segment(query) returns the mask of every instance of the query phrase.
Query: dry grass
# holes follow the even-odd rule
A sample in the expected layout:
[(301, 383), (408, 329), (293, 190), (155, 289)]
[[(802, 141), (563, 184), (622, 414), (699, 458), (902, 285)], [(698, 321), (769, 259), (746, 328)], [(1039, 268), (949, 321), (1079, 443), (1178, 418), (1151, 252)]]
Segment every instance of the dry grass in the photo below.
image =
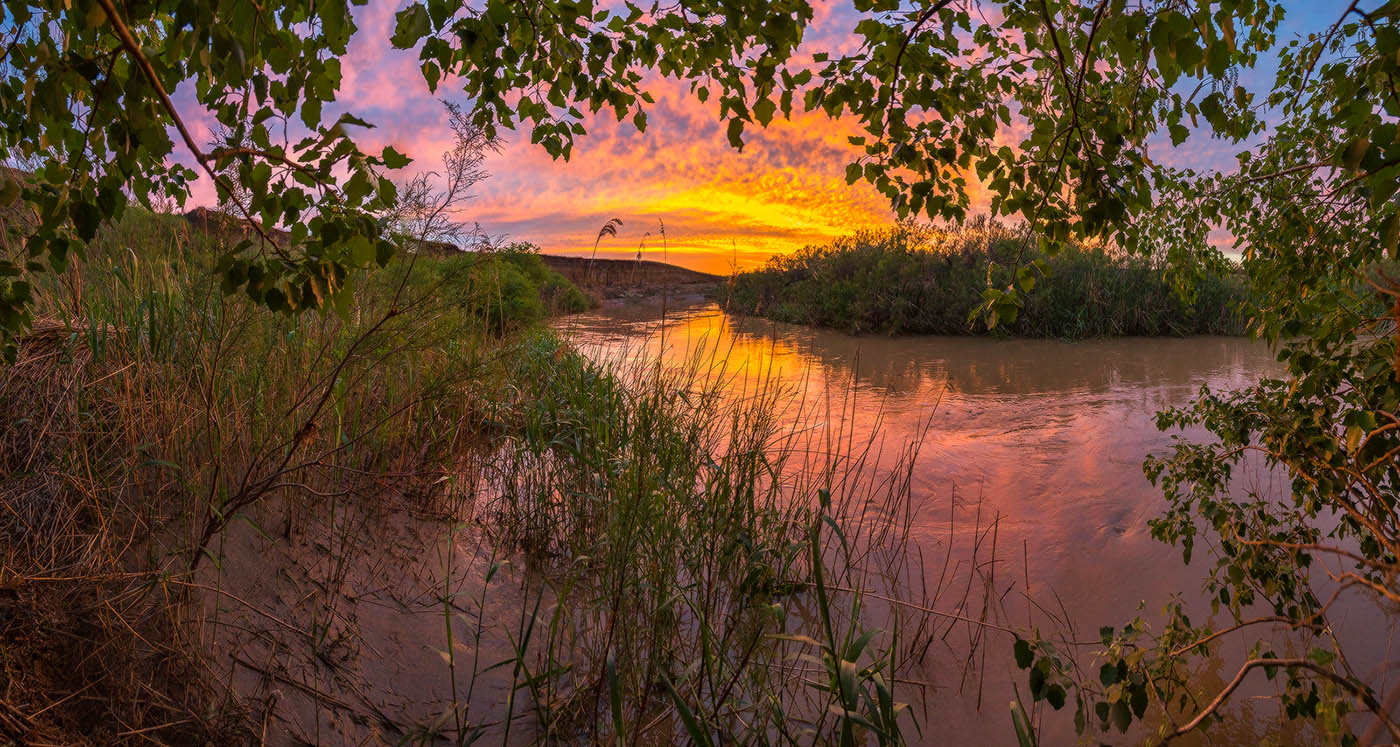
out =
[(161, 514), (159, 489), (153, 490), (150, 469), (132, 460), (128, 446), (151, 434), (136, 431), (142, 420), (133, 416), (138, 372), (119, 358), (97, 362), (71, 329), (56, 322), (42, 322), (21, 342), (19, 360), (0, 377), (0, 469), (7, 477), (0, 488), (0, 685), (0, 734), (17, 742), (109, 744), (126, 741), (155, 741), (174, 744), (225, 742), (236, 735), (238, 721), (206, 675), (202, 661), (184, 637), (185, 597), (157, 569), (142, 570), (138, 559)]
[(109, 228), (86, 267), (66, 273), (40, 292), (44, 319), (21, 341), (18, 360), (0, 373), (0, 694), (3, 734), (12, 740), (65, 743), (226, 743), (261, 728), (226, 682), (213, 673), (204, 591), (221, 571), (199, 567), (216, 554), (210, 542), (263, 503), (275, 502), (281, 511), (276, 533), (289, 536), (330, 497), (422, 489), (442, 476), (442, 459), (462, 446), (453, 442), (465, 401), (445, 391), (452, 378), (473, 370), (461, 346), (443, 342), (448, 326), (428, 330), (410, 315), (432, 301), (429, 293), (410, 299), (380, 292), (352, 318), (318, 317), (287, 318), (258, 313), (238, 298), (224, 298), (199, 264), (213, 257), (177, 220), (153, 216), (138, 225)]
[(923, 559), (909, 542), (911, 473), (868, 471), (871, 447), (838, 430), (823, 445), (805, 441), (803, 421), (784, 409), (793, 394), (758, 382), (747, 390), (688, 371), (666, 372), (646, 359), (611, 367), (589, 362), (546, 334), (495, 339), (490, 322), (452, 294), (454, 262), (399, 263), (367, 283), (349, 315), (276, 316), (221, 294), (202, 264), (213, 252), (179, 226), (152, 216), (147, 223), (113, 227), (85, 266), (42, 290), (44, 321), (22, 342), (18, 363), (0, 372), (0, 704), (0, 728), (15, 741), (102, 743), (389, 740), (654, 740), (665, 734), (753, 742), (842, 739), (854, 732), (894, 744), (915, 724), (894, 698), (910, 688), (906, 668), (939, 638), (965, 628), (975, 651), (993, 618), (972, 587), (922, 579)]

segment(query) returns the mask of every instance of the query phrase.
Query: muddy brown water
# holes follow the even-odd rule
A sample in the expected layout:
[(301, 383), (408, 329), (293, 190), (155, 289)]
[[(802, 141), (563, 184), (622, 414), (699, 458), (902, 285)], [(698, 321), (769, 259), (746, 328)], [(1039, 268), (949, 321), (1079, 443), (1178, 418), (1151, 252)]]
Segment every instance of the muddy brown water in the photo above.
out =
[[(992, 617), (1013, 626), (1054, 624), (1024, 598), (1070, 618), (1078, 638), (1094, 639), (1101, 625), (1120, 625), (1139, 614), (1152, 623), (1174, 595), (1180, 595), (1196, 623), (1228, 624), (1226, 612), (1213, 617), (1203, 594), (1203, 548), (1189, 567), (1178, 550), (1152, 539), (1148, 525), (1165, 504), (1143, 473), (1144, 457), (1169, 451), (1174, 437), (1203, 438), (1204, 434), (1159, 432), (1153, 414), (1188, 402), (1205, 386), (1215, 390), (1240, 389), (1281, 370), (1265, 344), (1230, 337), (1138, 338), (1080, 341), (858, 336), (725, 314), (712, 303), (620, 303), (562, 320), (557, 326), (578, 349), (597, 360), (617, 362), (658, 357), (671, 366), (687, 366), (699, 359), (723, 373), (737, 390), (748, 390), (759, 379), (785, 382), (816, 439), (832, 447), (872, 444), (871, 469), (893, 469), (904, 444), (920, 443), (912, 465), (910, 539), (924, 551), (924, 585), (966, 572), (976, 544), (977, 566), (1002, 574), (989, 592), (999, 600)], [(1011, 641), (989, 636), (967, 674), (970, 634), (956, 630), (904, 674), (924, 686), (907, 689), (926, 744), (1014, 744), (1008, 705), (1024, 678), (1011, 661)], [(1210, 737), (1213, 743), (1312, 742), (1317, 735), (1280, 728), (1274, 691), (1262, 683), (1245, 688)], [(1336, 616), (1348, 654), (1366, 665), (1393, 661), (1394, 621), (1359, 599)], [(1272, 497), (1288, 496), (1286, 476), (1252, 463), (1240, 472), (1235, 489)], [(1213, 694), (1229, 680), (1245, 651), (1226, 646), (1197, 671), (1203, 690)], [(1075, 741), (1068, 714), (1042, 716), (1043, 744)], [(953, 591), (939, 606), (975, 606)], [(995, 556), (986, 542), (990, 523), (996, 522)], [(1280, 635), (1275, 642), (1282, 654), (1291, 643)]]

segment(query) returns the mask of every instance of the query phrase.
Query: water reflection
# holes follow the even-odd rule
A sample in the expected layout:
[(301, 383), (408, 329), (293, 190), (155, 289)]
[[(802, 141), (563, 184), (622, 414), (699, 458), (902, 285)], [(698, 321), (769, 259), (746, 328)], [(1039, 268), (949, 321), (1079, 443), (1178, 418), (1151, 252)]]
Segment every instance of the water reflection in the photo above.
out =
[(634, 343), (643, 335), (654, 350), (664, 331), (669, 355), (676, 356), (705, 343), (732, 348), (731, 366), (756, 367), (778, 362), (777, 371), (792, 374), (814, 366), (857, 373), (859, 386), (891, 393), (911, 394), (925, 391), (932, 385), (972, 395), (1096, 394), (1141, 387), (1195, 390), (1202, 383), (1241, 385), (1253, 380), (1254, 374), (1277, 369), (1268, 347), (1229, 337), (1128, 338), (1071, 342), (1055, 340), (1003, 340), (968, 337), (857, 337), (826, 330), (722, 314), (714, 304), (668, 309), (663, 323), (661, 305), (636, 303), (608, 307), (598, 312), (570, 317), (563, 323), (578, 342), (597, 351), (618, 343)]
[[(1155, 412), (1188, 403), (1203, 385), (1218, 390), (1243, 387), (1280, 370), (1268, 346), (1239, 338), (1135, 338), (1076, 342), (935, 337), (854, 337), (826, 330), (727, 316), (712, 304), (680, 308), (632, 304), (568, 318), (560, 327), (583, 353), (606, 361), (655, 356), (670, 366), (707, 365), (710, 374), (730, 377), (741, 392), (758, 380), (779, 380), (791, 388), (799, 417), (809, 418), (815, 443), (872, 443), (879, 447), (873, 465), (892, 467), (903, 443), (922, 441), (910, 478), (915, 503), (909, 531), (924, 553), (924, 575), (950, 581), (944, 559), (967, 557), (995, 521), (999, 580), (984, 592), (1024, 599), (1022, 592), (1066, 611), (1081, 631), (1128, 621), (1145, 602), (1148, 617), (1179, 593), (1196, 620), (1209, 618), (1209, 607), (1201, 598), (1202, 558), (1185, 567), (1178, 551), (1151, 539), (1147, 523), (1163, 509), (1163, 499), (1142, 474), (1143, 458), (1170, 448), (1172, 436), (1155, 428)], [(910, 678), (929, 683), (932, 697), (919, 717), (926, 736), (980, 743), (1004, 743), (1011, 735), (1005, 706), (1020, 675), (999, 649), (977, 692), (948, 697), (967, 678), (950, 676), (968, 655), (949, 638)], [(1269, 733), (1270, 707), (1245, 697), (1222, 734), (1251, 739)], [(1269, 497), (1289, 494), (1285, 477), (1257, 462), (1241, 469), (1235, 488)], [(1363, 619), (1352, 637), (1361, 649), (1387, 645), (1393, 633), (1391, 620)], [(1045, 618), (1021, 600), (1014, 625), (1043, 624)], [(1233, 671), (1234, 651), (1207, 665)], [(1054, 742), (1073, 739), (1062, 718)], [(967, 563), (954, 571), (969, 577)]]

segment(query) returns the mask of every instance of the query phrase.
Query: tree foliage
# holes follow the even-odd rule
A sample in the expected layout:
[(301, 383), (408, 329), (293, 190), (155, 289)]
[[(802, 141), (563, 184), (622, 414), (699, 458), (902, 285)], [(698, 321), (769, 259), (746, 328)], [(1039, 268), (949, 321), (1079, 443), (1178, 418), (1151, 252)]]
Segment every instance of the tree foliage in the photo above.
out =
[[(1151, 241), (1182, 267), (1209, 252), (1203, 231), (1218, 225), (1231, 235), (1260, 304), (1251, 321), (1252, 331), (1278, 349), (1286, 373), (1239, 392), (1204, 392), (1191, 406), (1160, 414), (1161, 428), (1203, 427), (1216, 438), (1206, 442), (1179, 439), (1173, 453), (1147, 462), (1148, 475), (1165, 489), (1170, 509), (1152, 524), (1153, 536), (1181, 547), (1186, 560), (1204, 546), (1214, 561), (1206, 586), (1216, 610), (1225, 610), (1234, 623), (1219, 631), (1195, 624), (1178, 603), (1168, 607), (1165, 628), (1153, 636), (1141, 621), (1104, 632), (1108, 661), (1125, 679), (1085, 686), (1079, 708), (1098, 707), (1103, 727), (1142, 718), (1141, 692), (1193, 717), (1161, 726), (1164, 737), (1207, 726), (1247, 674), (1260, 669), (1271, 679), (1281, 671), (1286, 715), (1314, 719), (1343, 743), (1367, 720), (1346, 719), (1349, 711), (1369, 711), (1372, 738), (1400, 739), (1400, 731), (1376, 691), (1383, 675), (1371, 661), (1349, 661), (1329, 618), (1339, 601), (1359, 594), (1383, 607), (1400, 600), (1400, 528), (1395, 507), (1400, 486), (1400, 335), (1400, 273), (1396, 273), (1396, 189), (1400, 174), (1400, 91), (1396, 82), (1400, 3), (1389, 2), (1372, 9), (1343, 7), (1329, 30), (1278, 46), (1278, 76), (1261, 108), (1273, 119), (1259, 144), (1238, 149), (1237, 168), (1227, 172), (1148, 166), (1152, 200), (1129, 210), (1136, 224), (1124, 241)], [(1185, 658), (1207, 653), (1226, 636), (1244, 639), (1251, 653), (1232, 682), (1211, 702), (1195, 703)], [(1255, 492), (1234, 478), (1250, 455), (1286, 470), (1291, 489), (1285, 497)], [(1258, 632), (1268, 626), (1289, 629), (1308, 646), (1306, 656), (1283, 657)], [(1228, 138), (1263, 128), (1208, 116), (1202, 128)], [(1065, 658), (1048, 650), (1031, 665), (1060, 675)]]
[[(33, 174), (8, 173), (0, 190), (1, 209), (18, 204), (30, 216), (22, 247), (0, 260), (0, 327), (8, 356), (13, 354), (13, 337), (29, 324), (30, 272), (63, 271), (104, 222), (116, 219), (132, 202), (149, 207), (161, 194), (185, 195), (197, 173), (173, 160), (180, 147), (217, 186), (221, 198), (244, 197), (243, 217), (254, 223), (255, 236), (225, 257), (220, 266), (228, 291), (241, 290), (274, 310), (293, 310), (349, 301), (345, 283), (349, 270), (387, 261), (394, 247), (381, 237), (376, 214), (394, 201), (394, 185), (377, 171), (407, 163), (392, 147), (379, 154), (364, 154), (353, 140), (354, 131), (369, 124), (351, 115), (322, 117), (341, 83), (340, 56), (355, 29), (347, 2), (290, 2), (267, 6), (250, 2), (96, 2), (5, 3), (0, 117), (5, 125), (0, 155), (38, 162)], [(171, 96), (181, 86), (228, 131), (226, 141), (248, 146), (200, 148)], [(290, 231), (290, 241), (278, 241), (275, 227)], [(300, 133), (293, 140), (278, 135), (289, 131)]]
[[(901, 215), (960, 221), (968, 215), (974, 181), (990, 192), (992, 216), (1021, 220), (1024, 246), (1051, 257), (1072, 240), (1093, 239), (1163, 259), (1183, 288), (1222, 257), (1208, 235), (1217, 228), (1231, 235), (1260, 303), (1251, 328), (1280, 349), (1287, 374), (1242, 392), (1204, 394), (1193, 406), (1162, 415), (1162, 426), (1202, 425), (1218, 438), (1209, 443), (1185, 443), (1148, 467), (1171, 501), (1153, 533), (1187, 552), (1210, 546), (1216, 562), (1209, 588), (1245, 637), (1260, 629), (1251, 611), (1318, 638), (1313, 656), (1284, 660), (1259, 647), (1239, 672), (1286, 670), (1289, 715), (1315, 716), (1345, 734), (1348, 709), (1369, 709), (1399, 738), (1366, 678), (1325, 635), (1331, 599), (1317, 585), (1378, 600), (1400, 601), (1400, 524), (1397, 520), (1400, 380), (1396, 254), (1400, 122), (1400, 0), (1348, 3), (1326, 32), (1280, 42), (1281, 4), (1267, 0), (856, 0), (855, 45), (809, 57), (796, 55), (814, 11), (809, 0), (700, 0), (673, 5), (596, 5), (590, 0), (426, 0), (397, 12), (391, 43), (418, 50), (423, 79), (433, 91), (452, 81), (470, 100), (461, 115), (488, 139), (510, 129), (566, 159), (590, 116), (605, 113), (645, 129), (652, 82), (679, 79), (702, 101), (713, 101), (735, 148), (749, 129), (804, 109), (856, 121), (862, 129), (846, 178), (871, 182)], [(8, 351), (28, 323), (29, 275), (62, 270), (103, 222), (163, 194), (184, 195), (196, 173), (172, 160), (182, 148), (225, 194), (244, 189), (258, 234), (220, 262), (226, 286), (284, 312), (346, 302), (348, 271), (386, 261), (394, 249), (383, 224), (396, 192), (382, 172), (408, 162), (397, 150), (364, 153), (354, 138), (368, 124), (350, 114), (331, 115), (354, 22), (344, 1), (99, 0), (4, 4), (0, 157), (38, 163), (32, 174), (5, 176), (0, 203), (32, 213), (21, 250), (0, 261), (0, 331)], [(1077, 682), (1045, 640), (1017, 645), (1036, 696), (1059, 708), (1072, 690), (1081, 727), (1125, 728), (1154, 702), (1191, 707), (1180, 660), (1219, 639), (1173, 607), (1166, 628), (1154, 634), (1141, 622), (1104, 632), (1105, 664), (1097, 681)], [(1231, 498), (1233, 470), (1250, 451), (1289, 471), (1290, 496)], [(239, 146), (199, 150), (170, 96), (178, 86), (216, 116)], [(1008, 283), (982, 292), (987, 317), (1014, 319), (1042, 266), (1021, 267), (1018, 252)], [(1234, 167), (1170, 164), (1165, 146), (1208, 139), (1239, 154)], [(1278, 74), (1263, 97), (1240, 81), (1262, 58), (1278, 61)], [(1207, 724), (1220, 704), (1215, 701), (1188, 722), (1163, 727), (1170, 734)]]

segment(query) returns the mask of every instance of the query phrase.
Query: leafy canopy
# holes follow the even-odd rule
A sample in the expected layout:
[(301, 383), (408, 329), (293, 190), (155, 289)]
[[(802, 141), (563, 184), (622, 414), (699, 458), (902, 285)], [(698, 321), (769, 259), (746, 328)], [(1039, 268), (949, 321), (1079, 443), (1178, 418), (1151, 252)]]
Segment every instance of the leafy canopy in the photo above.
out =
[[(391, 148), (379, 154), (363, 154), (351, 136), (368, 124), (348, 114), (327, 122), (321, 110), (334, 99), (342, 77), (339, 59), (356, 27), (344, 2), (292, 2), (271, 9), (254, 3), (165, 2), (116, 4), (110, 0), (89, 3), (5, 3), (0, 117), (5, 131), (0, 152), (8, 162), (30, 166), (34, 173), (7, 172), (0, 198), (15, 224), (24, 247), (0, 260), (0, 275), (12, 278), (0, 291), (0, 326), (11, 355), (14, 335), (28, 324), (29, 272), (62, 271), (104, 223), (119, 217), (132, 202), (148, 207), (163, 194), (183, 199), (196, 173), (173, 162), (177, 147), (184, 147), (225, 197), (237, 188), (249, 196), (243, 217), (255, 222), (255, 236), (221, 262), (227, 290), (242, 290), (274, 310), (324, 306), (343, 294), (347, 270), (387, 260), (393, 248), (379, 236), (375, 214), (394, 200), (394, 187), (376, 169), (407, 162)], [(199, 148), (170, 96), (182, 84), (244, 147)], [(291, 122), (303, 134), (294, 141), (276, 137)], [(271, 230), (279, 225), (291, 233), (285, 238)]]
[[(1220, 605), (1240, 618), (1260, 604), (1304, 630), (1324, 630), (1330, 595), (1314, 592), (1315, 581), (1395, 601), (1400, 541), (1395, 505), (1400, 437), (1396, 270), (1396, 187), (1400, 180), (1399, 0), (1349, 3), (1326, 33), (1281, 42), (1276, 35), (1284, 8), (1274, 0), (855, 0), (854, 52), (796, 55), (815, 10), (808, 0), (691, 0), (675, 5), (595, 4), (590, 0), (427, 0), (397, 12), (391, 43), (417, 52), (428, 88), (460, 87), (469, 102), (462, 113), (489, 137), (510, 129), (564, 159), (592, 114), (606, 113), (645, 129), (651, 84), (664, 77), (685, 82), (700, 101), (714, 101), (735, 148), (748, 130), (797, 111), (818, 111), (860, 123), (847, 180), (867, 180), (887, 196), (899, 215), (959, 221), (968, 215), (974, 179), (990, 192), (992, 213), (1024, 222), (1024, 243), (1051, 257), (1071, 239), (1093, 239), (1161, 257), (1183, 285), (1224, 260), (1207, 236), (1214, 227), (1227, 231), (1262, 302), (1252, 312), (1253, 331), (1281, 348), (1287, 376), (1240, 393), (1206, 395), (1190, 409), (1163, 415), (1163, 426), (1202, 424), (1219, 438), (1211, 444), (1187, 443), (1148, 467), (1172, 502), (1153, 532), (1189, 552), (1207, 538), (1218, 559), (1211, 583)], [(23, 226), (0, 262), (0, 332), (10, 353), (28, 319), (31, 275), (63, 270), (104, 222), (163, 193), (182, 199), (196, 173), (174, 163), (177, 149), (192, 155), (206, 176), (231, 174), (258, 229), (219, 263), (226, 286), (281, 312), (348, 304), (350, 271), (386, 262), (396, 247), (383, 222), (396, 194), (384, 172), (408, 163), (395, 149), (364, 153), (355, 138), (369, 123), (334, 111), (343, 55), (356, 26), (344, 1), (96, 0), (89, 2), (6, 2), (0, 33), (0, 157), (32, 166), (31, 174), (7, 173), (0, 188), (7, 224)], [(1179, 657), (1209, 648), (1189, 642), (1211, 636), (1177, 610), (1154, 640), (1136, 623), (1104, 635), (1110, 659), (1098, 684), (1072, 682), (1051, 648), (1025, 647), (1034, 691), (1060, 707), (1073, 686), (1079, 723), (1123, 727), (1146, 713), (1147, 697), (1186, 697)], [(1371, 709), (1371, 688), (1323, 638), (1317, 656), (1281, 665), (1245, 662), (1240, 671), (1286, 666), (1292, 715), (1318, 716), (1340, 732), (1348, 705)], [(1232, 500), (1231, 473), (1244, 453), (1260, 451), (1294, 478), (1289, 501)], [(200, 151), (169, 94), (179, 85), (216, 116), (239, 145)], [(1206, 138), (1239, 155), (1226, 171), (1166, 165), (1152, 149)], [(984, 290), (982, 311), (992, 320), (1014, 318), (1042, 266), (1013, 267), (1014, 283)], [(1279, 62), (1277, 78), (1263, 97), (1241, 85), (1241, 74), (1267, 58)], [(1330, 579), (1309, 571), (1314, 557), (1347, 561)], [(1213, 716), (1208, 705), (1198, 719), (1173, 728), (1196, 728)]]

